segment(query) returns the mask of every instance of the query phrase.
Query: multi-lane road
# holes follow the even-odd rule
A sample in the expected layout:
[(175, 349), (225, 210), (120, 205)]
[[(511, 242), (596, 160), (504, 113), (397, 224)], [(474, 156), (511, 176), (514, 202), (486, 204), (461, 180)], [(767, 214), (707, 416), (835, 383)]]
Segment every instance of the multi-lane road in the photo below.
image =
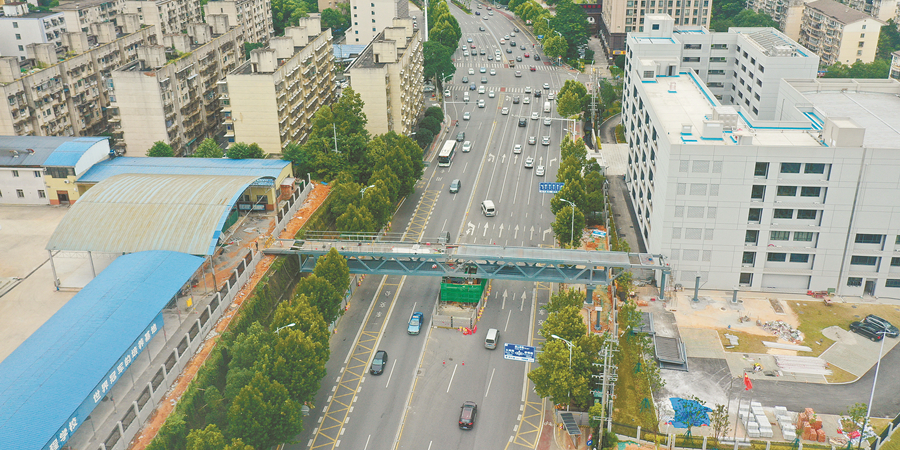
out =
[[(543, 315), (540, 307), (549, 300), (550, 286), (538, 283), (494, 281), (488, 303), (472, 336), (455, 330), (424, 327), (420, 336), (407, 335), (407, 321), (414, 311), (424, 312), (426, 326), (438, 298), (439, 278), (390, 276), (366, 278), (332, 340), (332, 354), (322, 386), (297, 442), (285, 447), (293, 449), (396, 449), (535, 448), (542, 419), (542, 404), (526, 377), (528, 364), (503, 359), (503, 343), (540, 344), (539, 330)], [(544, 112), (544, 102), (575, 74), (548, 64), (540, 48), (523, 33), (515, 33), (516, 48), (499, 42), (517, 26), (499, 11), (490, 16), (482, 5), (481, 16), (466, 14), (450, 4), (464, 34), (454, 57), (457, 71), (449, 85), (450, 96), (443, 98), (451, 129), (440, 140), (453, 139), (460, 130), (472, 144), (472, 152), (457, 151), (451, 167), (439, 167), (433, 159), (421, 181), (394, 218), (394, 231), (402, 227), (412, 239), (450, 234), (453, 241), (514, 246), (554, 246), (548, 195), (538, 193), (538, 182), (554, 181), (566, 122), (556, 114), (553, 100), (550, 113)], [(478, 403), (477, 422), (472, 430), (461, 430), (457, 424), (461, 405), (468, 400)], [(383, 375), (374, 376), (367, 372), (375, 350), (386, 350), (389, 358)], [(501, 331), (497, 350), (486, 350), (483, 343), (488, 328)], [(484, 217), (479, 204), (487, 198), (495, 203), (498, 213), (493, 217)], [(463, 56), (462, 46), (469, 40), (486, 55)], [(546, 169), (543, 177), (523, 165), (527, 156)], [(451, 180), (461, 179), (460, 193), (448, 193)], [(464, 76), (477, 85), (474, 92), (461, 80)], [(486, 59), (500, 50), (501, 62)], [(524, 57), (511, 68), (504, 61)], [(485, 99), (485, 108), (477, 108), (478, 99)], [(523, 146), (520, 154), (513, 153), (515, 144)], [(464, 91), (469, 93), (470, 102), (463, 102)], [(542, 145), (543, 136), (549, 137), (550, 145)], [(485, 94), (478, 94), (477, 87), (484, 85)], [(534, 90), (542, 91), (542, 97), (534, 98)], [(536, 50), (543, 61), (533, 61)], [(525, 127), (518, 126), (520, 117), (525, 119)], [(536, 144), (527, 143), (533, 135)]]

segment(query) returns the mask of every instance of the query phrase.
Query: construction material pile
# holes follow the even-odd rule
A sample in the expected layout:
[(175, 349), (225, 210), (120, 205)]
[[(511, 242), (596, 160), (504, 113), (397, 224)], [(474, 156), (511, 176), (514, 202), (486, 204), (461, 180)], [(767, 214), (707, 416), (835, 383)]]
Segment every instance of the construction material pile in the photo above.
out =
[(792, 415), (784, 406), (776, 406), (774, 409), (776, 420), (782, 432), (783, 437), (785, 440), (792, 441), (796, 439), (796, 432), (797, 428), (792, 419)]
[(806, 408), (804, 412), (800, 413), (796, 424), (797, 430), (801, 432), (802, 439), (826, 443), (826, 437), (824, 429), (822, 427), (822, 421), (817, 416), (812, 408)]
[(752, 402), (748, 405), (741, 405), (739, 409), (739, 415), (745, 426), (748, 436), (752, 438), (764, 437), (769, 438), (773, 437), (773, 431), (770, 423), (762, 407), (761, 403), (757, 402)]
[(781, 339), (794, 343), (798, 343), (803, 341), (803, 334), (798, 330), (794, 329), (784, 321), (778, 320), (776, 321), (771, 321), (765, 322), (762, 326), (765, 330), (771, 333)]

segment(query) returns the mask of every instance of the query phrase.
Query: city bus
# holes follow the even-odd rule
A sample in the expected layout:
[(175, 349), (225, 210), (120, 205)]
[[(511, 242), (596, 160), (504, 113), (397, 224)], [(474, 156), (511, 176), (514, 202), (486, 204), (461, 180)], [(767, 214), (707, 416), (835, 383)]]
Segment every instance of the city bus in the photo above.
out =
[(438, 166), (443, 167), (449, 167), (455, 155), (455, 151), (457, 142), (452, 140), (447, 140), (438, 155)]

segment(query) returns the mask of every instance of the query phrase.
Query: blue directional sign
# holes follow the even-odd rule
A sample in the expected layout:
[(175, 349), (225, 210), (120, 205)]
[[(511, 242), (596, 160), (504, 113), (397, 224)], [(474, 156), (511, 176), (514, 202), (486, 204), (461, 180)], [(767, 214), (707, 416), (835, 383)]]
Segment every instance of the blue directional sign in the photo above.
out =
[(527, 362), (535, 362), (535, 347), (531, 346), (527, 346), (509, 343), (504, 343), (504, 359)]
[(559, 192), (564, 185), (564, 183), (554, 182), (540, 182), (539, 185), (539, 192), (546, 194), (555, 194)]

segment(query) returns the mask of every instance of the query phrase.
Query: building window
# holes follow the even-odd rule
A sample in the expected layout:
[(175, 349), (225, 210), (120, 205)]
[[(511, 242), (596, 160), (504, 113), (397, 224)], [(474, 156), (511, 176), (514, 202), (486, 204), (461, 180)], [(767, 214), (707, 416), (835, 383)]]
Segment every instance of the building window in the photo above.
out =
[(38, 190), (38, 197), (41, 198), (46, 198), (46, 194), (44, 190)]
[(887, 279), (885, 283), (885, 287), (889, 287), (894, 288), (900, 287), (900, 279)]
[(17, 40), (21, 40), (21, 35), (19, 34), (15, 34), (16, 41)]
[(856, 234), (855, 243), (862, 244), (881, 244), (885, 235), (873, 234)]
[(765, 186), (763, 185), (753, 185), (751, 191), (751, 199), (757, 200), (761, 200), (764, 198), (765, 190)]
[(644, 71), (643, 74), (643, 78), (648, 79), (650, 79), (654, 77), (654, 71), (650, 70), (652, 71)]
[(800, 197), (819, 197), (821, 193), (821, 187), (813, 187), (805, 186), (800, 188)]
[(770, 231), (770, 240), (786, 241), (789, 240), (790, 232), (788, 231)]
[(742, 285), (750, 285), (752, 280), (752, 273), (741, 273), (739, 279), (739, 283)]
[(683, 62), (688, 62), (686, 63), (695, 62), (700, 62), (700, 58), (698, 57), (683, 57)]
[(22, 45), (18, 45), (18, 50), (20, 51), (24, 51), (24, 47)]
[(797, 211), (797, 219), (804, 220), (815, 220), (817, 217), (817, 210), (809, 210), (801, 209)]
[(42, 175), (41, 171), (33, 171), (34, 176), (39, 178), (39, 177), (43, 176)]
[(774, 262), (786, 262), (787, 257), (787, 253), (768, 253), (767, 256), (767, 261)]
[(817, 163), (806, 163), (804, 167), (804, 173), (811, 174), (824, 174), (825, 170), (825, 164)]
[(652, 24), (651, 29), (654, 30), (658, 30), (660, 29), (660, 25), (658, 24)]
[(747, 230), (745, 234), (745, 243), (749, 243), (756, 244), (758, 241), (759, 231), (757, 230)]
[(796, 196), (797, 192), (797, 186), (777, 186), (776, 196)]
[(809, 261), (809, 254), (791, 254), (790, 258), (790, 262), (795, 263), (808, 263)]
[(15, 177), (19, 177), (19, 174), (18, 170), (13, 170), (12, 172), (12, 176)]
[(794, 232), (794, 236), (793, 239), (794, 241), (807, 242), (811, 242), (813, 238), (813, 232)]
[(873, 266), (877, 265), (878, 257), (874, 256), (868, 256), (852, 255), (850, 265), (860, 265)]
[[(754, 115), (758, 115), (759, 111), (758, 112), (758, 108), (754, 107), (752, 109)], [(758, 96), (757, 94), (757, 98), (758, 100)]]
[(752, 222), (759, 223), (761, 220), (762, 209), (760, 208), (751, 208), (749, 209), (748, 218), (748, 222)]
[(858, 44), (858, 48), (863, 48), (864, 46), (864, 41), (859, 41)]
[(764, 72), (764, 67), (763, 65), (759, 65), (758, 67), (761, 73)]
[(24, 198), (24, 194), (23, 190), (19, 189), (16, 190), (17, 196), (19, 198)]
[(862, 285), (862, 278), (858, 277), (848, 277), (847, 282), (847, 286), (854, 287), (858, 287)]
[(18, 23), (16, 22), (12, 22), (13, 26), (13, 28), (19, 28)]
[(900, 267), (900, 257), (892, 257), (890, 265), (894, 267)]
[(861, 56), (863, 55), (863, 51), (862, 50), (858, 50), (857, 52), (857, 56)]
[(693, 49), (700, 50), (702, 47), (702, 45), (700, 44), (684, 44), (684, 49)]
[(756, 162), (755, 167), (754, 176), (759, 177), (766, 177), (769, 165), (769, 163), (765, 162)]
[(753, 265), (755, 261), (755, 252), (743, 252), (742, 260), (742, 264), (747, 265)]
[(783, 173), (800, 173), (800, 169), (801, 165), (800, 163), (781, 163), (781, 167), (780, 172)]
[(775, 209), (774, 211), (773, 218), (778, 219), (792, 219), (793, 217), (793, 210), (791, 209)]

